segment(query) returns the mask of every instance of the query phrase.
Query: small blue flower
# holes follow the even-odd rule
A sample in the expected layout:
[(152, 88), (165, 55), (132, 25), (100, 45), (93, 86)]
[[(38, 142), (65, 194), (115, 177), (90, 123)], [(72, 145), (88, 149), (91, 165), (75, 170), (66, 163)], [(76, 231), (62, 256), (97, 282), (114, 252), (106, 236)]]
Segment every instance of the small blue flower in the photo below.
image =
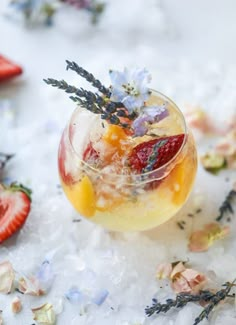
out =
[(146, 69), (136, 69), (128, 70), (126, 67), (123, 72), (115, 71), (110, 71), (111, 84), (112, 84), (111, 100), (117, 102), (122, 102), (129, 112), (130, 114), (134, 111), (139, 111), (144, 104), (145, 101), (149, 98), (150, 94), (149, 88), (147, 86), (151, 79), (151, 75), (149, 73)]
[(145, 135), (148, 130), (148, 124), (152, 124), (152, 123), (161, 121), (163, 119), (169, 115), (168, 110), (166, 106), (166, 104), (158, 106), (149, 106), (145, 107), (142, 109), (142, 113), (139, 117), (134, 120), (132, 126), (134, 131), (134, 135), (137, 136), (141, 136)]

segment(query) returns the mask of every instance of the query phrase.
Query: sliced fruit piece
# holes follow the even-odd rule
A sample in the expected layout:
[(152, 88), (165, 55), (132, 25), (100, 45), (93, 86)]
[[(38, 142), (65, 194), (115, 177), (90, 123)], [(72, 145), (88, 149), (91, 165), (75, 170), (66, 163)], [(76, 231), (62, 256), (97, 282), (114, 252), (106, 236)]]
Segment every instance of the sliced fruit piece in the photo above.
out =
[(0, 56), (0, 82), (3, 81), (10, 79), (17, 76), (21, 74), (23, 70), (22, 69), (19, 65), (17, 65), (4, 57), (1, 54)]
[(121, 154), (126, 150), (126, 146), (121, 142), (124, 141), (126, 138), (127, 140), (127, 135), (124, 129), (121, 127), (117, 125), (109, 125), (107, 130), (103, 137), (103, 140), (107, 143), (109, 144), (116, 149), (119, 154)]
[(194, 175), (192, 171), (195, 170), (195, 166), (197, 162), (193, 159), (191, 155), (186, 154), (186, 155), (182, 161), (178, 163), (170, 173), (163, 181), (164, 182), (160, 185), (167, 188), (169, 188), (172, 192), (172, 203), (177, 204), (175, 205), (180, 205), (184, 203), (189, 193), (193, 183)]
[(74, 180), (72, 175), (67, 171), (66, 170), (66, 146), (64, 142), (64, 137), (65, 139), (64, 133), (63, 133), (59, 147), (58, 154), (58, 165), (60, 176), (62, 180), (66, 185), (70, 185), (74, 183)]
[(86, 148), (83, 154), (83, 161), (84, 161), (90, 164), (96, 164), (96, 163), (99, 158), (99, 153), (93, 148), (92, 143), (93, 142), (89, 142), (89, 143)]
[(128, 160), (128, 164), (133, 172), (140, 174), (145, 172), (154, 170), (164, 165), (174, 157), (182, 146), (184, 139), (184, 134), (175, 135), (167, 137), (163, 137), (155, 139), (145, 142), (141, 143), (133, 148)]
[(84, 175), (80, 181), (70, 187), (65, 187), (64, 189), (69, 199), (73, 204), (74, 206), (82, 216), (87, 217), (92, 217), (94, 214), (96, 209), (95, 202), (96, 204), (95, 194), (92, 183), (90, 179), (87, 175)]
[(20, 229), (23, 225), (27, 218), (30, 211), (31, 204), (31, 200), (30, 196), (32, 191), (21, 184), (14, 183), (8, 187), (0, 184), (0, 242), (2, 242), (8, 238)]
[[(168, 137), (163, 137), (143, 142), (134, 147), (129, 158), (128, 163), (130, 167), (132, 172), (139, 174), (149, 172), (154, 170), (164, 165), (174, 157), (181, 147), (184, 140), (184, 134), (177, 135)], [(154, 180), (146, 184), (145, 187), (146, 190), (153, 190), (157, 188), (161, 183), (164, 179), (159, 180)]]

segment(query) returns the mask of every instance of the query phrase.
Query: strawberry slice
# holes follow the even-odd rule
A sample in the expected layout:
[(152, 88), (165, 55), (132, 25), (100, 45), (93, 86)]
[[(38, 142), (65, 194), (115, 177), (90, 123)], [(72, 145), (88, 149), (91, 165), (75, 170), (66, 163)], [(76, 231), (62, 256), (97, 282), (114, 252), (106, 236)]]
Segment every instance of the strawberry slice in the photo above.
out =
[(21, 67), (12, 62), (1, 55), (0, 56), (0, 82), (3, 81), (10, 79), (19, 75), (22, 74), (23, 71)]
[[(128, 163), (132, 171), (138, 174), (145, 173), (156, 169), (164, 165), (174, 157), (182, 146), (184, 139), (184, 134), (175, 135), (167, 137), (163, 137), (155, 139), (141, 143), (132, 149), (132, 151), (129, 157)], [(154, 181), (148, 184), (148, 188), (151, 189), (155, 188), (159, 185), (161, 181), (160, 180)]]
[(86, 148), (83, 154), (83, 160), (88, 163), (93, 163), (98, 160), (99, 156), (98, 152), (93, 148), (92, 143), (93, 142), (89, 142), (89, 143)]
[(59, 147), (58, 156), (58, 167), (60, 176), (62, 180), (66, 185), (70, 185), (74, 183), (75, 181), (71, 173), (69, 173), (66, 169), (66, 164), (67, 156), (65, 140), (65, 130), (63, 133)]
[(30, 196), (32, 191), (21, 184), (12, 183), (9, 187), (0, 184), (0, 243), (7, 239), (21, 228), (26, 220), (30, 211), (31, 204), (31, 200)]

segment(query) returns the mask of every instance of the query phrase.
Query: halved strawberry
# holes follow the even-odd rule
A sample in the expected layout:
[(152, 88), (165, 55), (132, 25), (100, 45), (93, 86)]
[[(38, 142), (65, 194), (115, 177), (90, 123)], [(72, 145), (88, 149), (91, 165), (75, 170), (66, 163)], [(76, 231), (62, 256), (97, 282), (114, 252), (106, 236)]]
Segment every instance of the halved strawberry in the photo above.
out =
[(7, 80), (19, 75), (23, 72), (22, 68), (4, 57), (1, 54), (0, 57), (0, 82), (3, 81)]
[[(147, 172), (152, 171), (164, 165), (174, 157), (182, 146), (184, 139), (184, 134), (175, 135), (167, 137), (163, 137), (144, 142), (140, 144), (133, 148), (128, 160), (128, 163), (132, 171), (138, 174), (146, 173)], [(156, 188), (160, 183), (159, 179), (158, 181), (154, 181), (149, 184), (148, 188), (151, 189)]]
[(21, 184), (12, 183), (9, 187), (4, 185), (0, 184), (0, 243), (7, 239), (22, 227), (27, 218), (30, 211), (31, 204), (31, 200), (30, 196), (32, 191)]

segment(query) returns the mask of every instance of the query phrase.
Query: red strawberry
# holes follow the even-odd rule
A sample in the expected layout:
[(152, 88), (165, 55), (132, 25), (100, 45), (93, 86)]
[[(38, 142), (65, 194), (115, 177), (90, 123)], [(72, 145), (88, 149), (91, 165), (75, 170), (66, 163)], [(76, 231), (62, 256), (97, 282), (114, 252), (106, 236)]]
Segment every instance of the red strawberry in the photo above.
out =
[(8, 187), (4, 186), (0, 184), (0, 243), (7, 239), (22, 227), (27, 218), (30, 211), (31, 204), (31, 200), (30, 196), (31, 194), (31, 190), (27, 188), (20, 184), (19, 185), (14, 183)]
[(64, 130), (59, 147), (58, 156), (58, 167), (61, 179), (66, 185), (70, 185), (74, 183), (74, 179), (72, 175), (68, 171), (67, 173), (65, 165), (66, 163), (66, 145), (64, 141), (65, 137), (64, 133), (65, 133), (65, 131)]
[(85, 150), (83, 154), (83, 160), (86, 162), (90, 162), (88, 163), (94, 162), (99, 158), (99, 154), (98, 153), (93, 147), (91, 142), (89, 142), (89, 143)]
[(10, 61), (4, 57), (0, 55), (0, 82), (3, 81), (4, 81), (19, 75), (22, 73), (22, 68), (14, 63)]
[[(175, 135), (167, 137), (163, 137), (155, 139), (145, 142), (141, 143), (132, 149), (132, 151), (129, 157), (129, 165), (131, 170), (139, 174), (154, 170), (164, 165), (174, 157), (181, 147), (183, 143), (184, 139), (184, 134)], [(160, 181), (154, 181), (148, 184), (148, 188), (154, 188), (159, 185)]]

